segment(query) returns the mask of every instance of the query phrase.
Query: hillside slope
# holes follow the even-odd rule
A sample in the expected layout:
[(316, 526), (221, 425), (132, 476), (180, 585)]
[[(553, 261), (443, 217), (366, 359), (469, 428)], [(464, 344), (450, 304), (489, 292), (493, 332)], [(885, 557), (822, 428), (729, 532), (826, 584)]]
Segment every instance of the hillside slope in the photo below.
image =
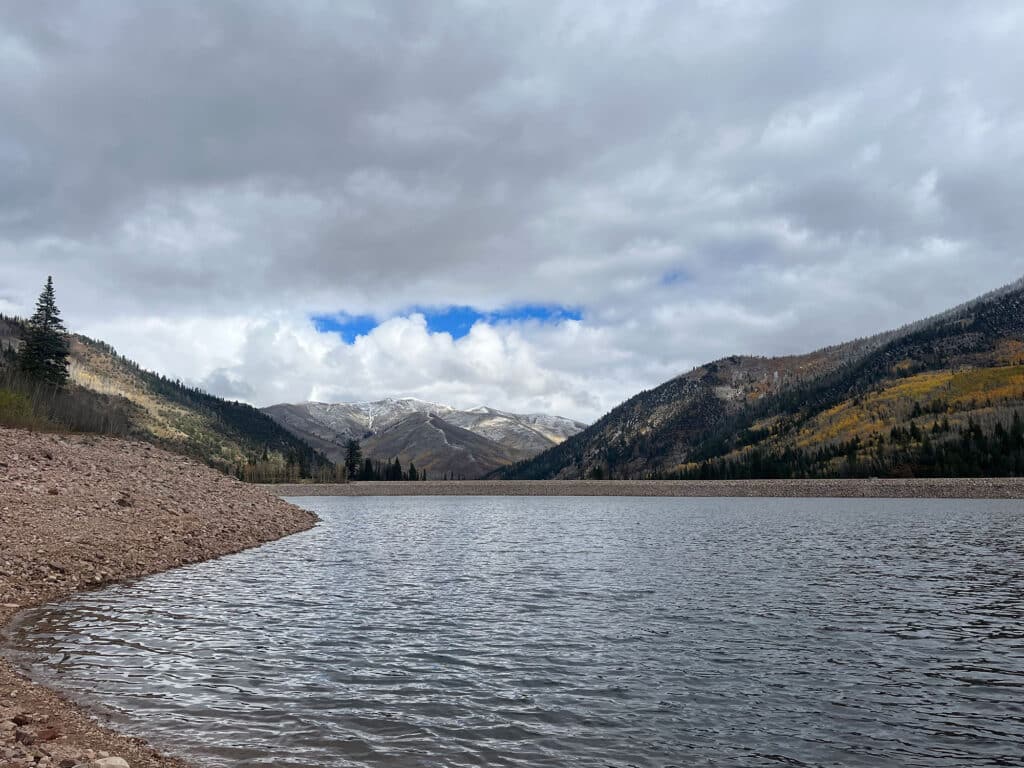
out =
[(96, 392), (125, 398), (135, 406), (133, 424), (136, 434), (160, 446), (201, 460), (224, 471), (233, 472), (243, 465), (264, 462), (286, 465), (291, 464), (299, 475), (307, 476), (327, 466), (329, 462), (325, 456), (281, 427), (272, 419), (248, 404), (225, 400), (146, 370), (115, 352), (110, 346), (83, 336), (71, 336), (71, 378), (77, 384)]
[(947, 474), (1019, 474), (1019, 417), (1024, 411), (1024, 281), (1020, 281), (970, 303), (896, 331), (799, 356), (779, 358), (729, 357), (703, 366), (626, 401), (584, 431), (540, 455), (500, 472), (501, 477), (525, 479), (593, 477), (740, 477)]
[(454, 410), (443, 417), (447, 422), (492, 440), (510, 449), (532, 455), (559, 444), (569, 437), (580, 432), (587, 426), (583, 423), (561, 417), (542, 414), (512, 414), (484, 406), (462, 411)]
[(477, 479), (500, 467), (524, 458), (526, 454), (504, 446), (492, 440), (451, 424), (435, 414), (413, 413), (404, 419), (362, 441), (364, 455), (384, 459), (397, 457), (404, 467), (413, 462), (418, 470), (427, 472), (428, 477), (438, 479), (447, 476), (468, 479)]
[[(335, 479), (333, 466), (323, 455), (281, 427), (275, 421), (248, 404), (227, 401), (146, 370), (115, 352), (109, 345), (80, 335), (69, 335), (69, 386), (61, 393), (44, 391), (39, 386), (20, 379), (11, 353), (18, 348), (25, 327), (20, 320), (0, 317), (0, 392), (10, 401), (4, 422), (14, 426), (92, 432), (132, 436), (197, 459), (223, 471), (258, 480), (295, 479), (304, 476), (323, 475), (325, 479)], [(42, 405), (47, 414), (30, 413), (34, 404)]]

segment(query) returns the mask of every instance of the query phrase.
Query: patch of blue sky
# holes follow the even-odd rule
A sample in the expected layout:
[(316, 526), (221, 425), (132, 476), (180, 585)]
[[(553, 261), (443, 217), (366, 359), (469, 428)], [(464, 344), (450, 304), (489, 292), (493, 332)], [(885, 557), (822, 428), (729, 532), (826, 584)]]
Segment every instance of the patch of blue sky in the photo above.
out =
[[(534, 305), (530, 304), (511, 307), (487, 312), (468, 306), (426, 307), (414, 307), (398, 315), (423, 314), (430, 333), (447, 333), (457, 340), (467, 335), (475, 324), (482, 321), (491, 324), (509, 324), (533, 322), (540, 323), (557, 323), (569, 320), (582, 320), (582, 313), (579, 309), (555, 305)], [(338, 313), (330, 315), (314, 315), (311, 319), (318, 333), (339, 333), (345, 342), (351, 344), (359, 336), (368, 334), (382, 322), (369, 315), (352, 315)]]
[(331, 315), (314, 315), (311, 319), (317, 331), (321, 333), (338, 333), (346, 343), (350, 344), (354, 342), (356, 337), (370, 333), (379, 323), (373, 316), (365, 315), (350, 315), (342, 313)]
[(470, 306), (456, 306), (441, 308), (418, 308), (414, 310), (423, 314), (427, 322), (428, 330), (435, 333), (448, 333), (455, 339), (461, 338), (469, 333), (474, 324), (481, 321), (491, 324), (512, 324), (529, 322), (550, 323), (557, 323), (569, 320), (582, 320), (582, 313), (578, 309), (560, 306), (538, 305), (520, 305), (484, 313)]

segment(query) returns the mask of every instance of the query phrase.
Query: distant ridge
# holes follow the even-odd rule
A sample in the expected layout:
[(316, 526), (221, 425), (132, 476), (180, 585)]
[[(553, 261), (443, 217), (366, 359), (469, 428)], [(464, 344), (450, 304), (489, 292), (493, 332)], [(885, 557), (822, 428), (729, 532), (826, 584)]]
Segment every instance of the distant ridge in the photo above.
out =
[(450, 474), (456, 477), (478, 478), (500, 467), (536, 454), (559, 443), (583, 429), (585, 425), (570, 419), (542, 414), (514, 414), (483, 406), (461, 411), (447, 405), (406, 397), (363, 402), (278, 404), (262, 410), (291, 433), (307, 442), (335, 461), (341, 461), (348, 439), (361, 440), (364, 455), (383, 461), (397, 457), (405, 464), (412, 462), (433, 477)]

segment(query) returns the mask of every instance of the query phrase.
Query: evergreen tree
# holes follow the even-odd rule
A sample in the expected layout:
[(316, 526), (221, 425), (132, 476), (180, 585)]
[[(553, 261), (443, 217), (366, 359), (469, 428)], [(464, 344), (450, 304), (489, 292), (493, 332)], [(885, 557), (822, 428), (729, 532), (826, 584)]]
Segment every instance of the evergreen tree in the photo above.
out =
[(67, 383), (68, 375), (68, 344), (66, 330), (60, 317), (60, 312), (56, 305), (52, 277), (48, 277), (46, 284), (37, 301), (36, 310), (27, 324), (23, 347), (18, 356), (21, 369), (31, 377), (60, 387)]
[(413, 462), (410, 461), (408, 473), (408, 479), (411, 481), (418, 481), (419, 477), (418, 473)]
[(354, 439), (347, 440), (344, 463), (350, 479), (356, 479), (363, 464), (363, 460), (359, 441)]
[(360, 475), (360, 479), (369, 481), (379, 479), (376, 472), (371, 459), (367, 457), (364, 461), (362, 471)]

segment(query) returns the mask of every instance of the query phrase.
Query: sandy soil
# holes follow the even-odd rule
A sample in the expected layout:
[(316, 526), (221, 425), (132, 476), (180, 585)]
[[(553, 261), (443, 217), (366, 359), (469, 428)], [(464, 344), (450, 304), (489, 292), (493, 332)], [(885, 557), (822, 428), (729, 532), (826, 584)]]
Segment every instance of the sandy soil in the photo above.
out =
[[(244, 484), (194, 462), (143, 443), (84, 436), (56, 436), (0, 428), (0, 626), (22, 608), (65, 597), (75, 591), (153, 573), (252, 547), (313, 526), (317, 518), (253, 486)], [(61, 696), (22, 677), (4, 660), (0, 658), (0, 767), (27, 766), (123, 768), (117, 756), (134, 768), (181, 768), (185, 763), (161, 756), (142, 741), (122, 737), (103, 727)]]
[(606, 481), (584, 480), (530, 481), (437, 481), (415, 482), (354, 482), (346, 484), (291, 484), (262, 486), (281, 497), (317, 496), (457, 495), (530, 496), (648, 496), (671, 497), (757, 497), (920, 498), (1024, 499), (1024, 478), (965, 478), (958, 479), (800, 480), (698, 481)]

